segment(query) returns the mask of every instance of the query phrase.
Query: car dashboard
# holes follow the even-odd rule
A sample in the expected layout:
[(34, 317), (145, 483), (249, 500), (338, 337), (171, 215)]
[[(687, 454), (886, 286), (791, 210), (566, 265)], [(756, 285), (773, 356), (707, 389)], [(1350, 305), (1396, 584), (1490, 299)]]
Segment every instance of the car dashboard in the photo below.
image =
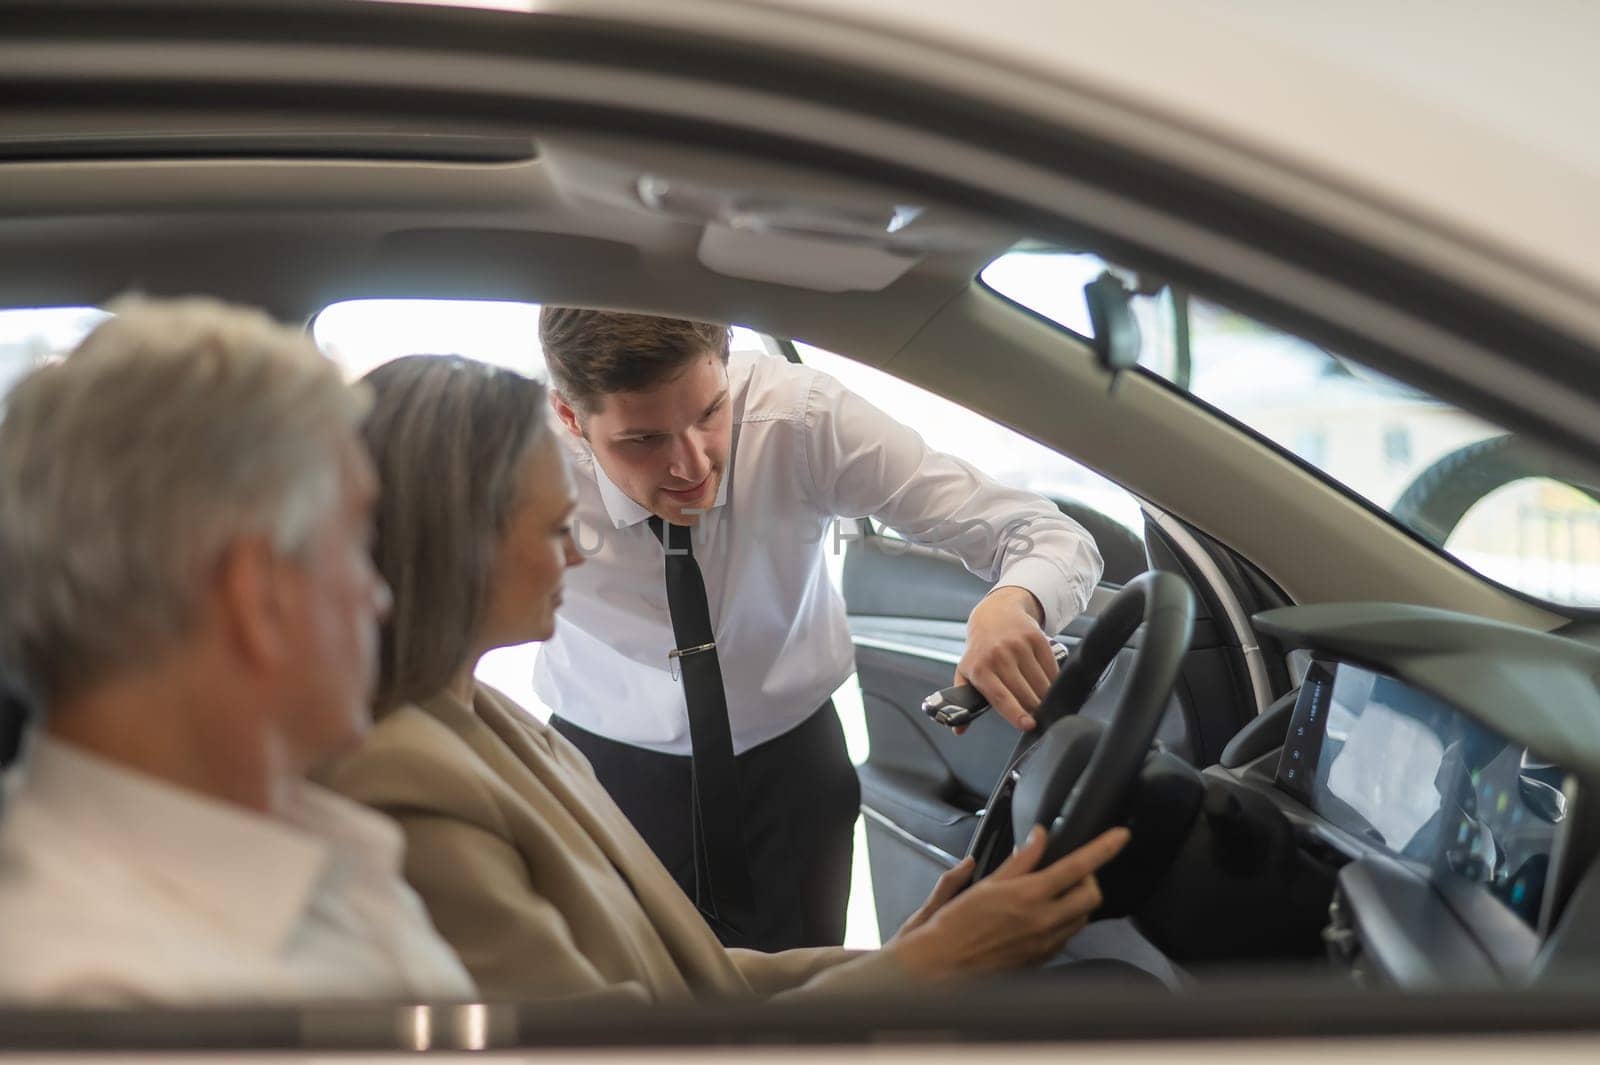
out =
[(1207, 769), (1270, 799), (1291, 823), (1300, 848), (1339, 870), (1323, 936), (1330, 958), (1362, 981), (1412, 987), (1523, 982), (1600, 956), (1589, 929), (1600, 924), (1600, 884), (1595, 883), (1597, 754), (1600, 748), (1600, 650), (1575, 640), (1428, 609), (1388, 604), (1334, 604), (1270, 611), (1255, 618), (1258, 630), (1303, 653), (1304, 673), (1298, 689), (1249, 726), (1220, 765)]

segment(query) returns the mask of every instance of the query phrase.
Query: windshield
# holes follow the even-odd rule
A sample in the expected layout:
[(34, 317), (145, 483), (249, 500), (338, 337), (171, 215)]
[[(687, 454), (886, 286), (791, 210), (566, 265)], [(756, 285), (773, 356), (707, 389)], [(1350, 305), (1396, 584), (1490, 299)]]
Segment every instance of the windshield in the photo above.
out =
[[(1492, 424), (1337, 354), (1215, 302), (1164, 285), (1152, 294), (1135, 294), (1130, 304), (1140, 331), (1139, 366), (1257, 434), (1479, 574), (1510, 588), (1560, 605), (1600, 606), (1600, 490), (1569, 464)], [(1108, 264), (1089, 254), (1018, 251), (995, 260), (982, 272), (981, 281), (1003, 296), (1083, 336), (1093, 331), (1082, 288), (1106, 270)]]

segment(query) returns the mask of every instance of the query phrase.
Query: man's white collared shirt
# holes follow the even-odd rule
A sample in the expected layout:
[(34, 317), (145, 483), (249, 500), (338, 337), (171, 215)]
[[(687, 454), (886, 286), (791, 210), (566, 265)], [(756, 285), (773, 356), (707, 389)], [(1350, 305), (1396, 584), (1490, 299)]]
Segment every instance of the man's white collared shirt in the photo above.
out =
[(0, 829), (0, 1000), (79, 1005), (262, 1003), (316, 1004), (333, 1000), (469, 1000), (475, 993), (472, 981), (401, 876), (402, 836), (386, 818), (315, 785), (296, 781), (276, 819), (230, 805), (120, 766), (44, 735), (35, 743)]
[[(929, 449), (919, 435), (819, 371), (773, 358), (736, 353), (728, 365), (735, 440), (717, 497), (695, 530), (694, 553), (704, 576), (736, 752), (740, 753), (793, 729), (824, 703), (855, 668), (846, 610), (825, 569), (836, 518), (872, 517), (916, 543), (950, 551), (980, 578), (1029, 590), (1044, 608), (1046, 631), (1057, 632), (1085, 608), (1102, 571), (1101, 557), (1088, 533), (1040, 496), (1002, 486), (960, 459)], [(556, 633), (543, 647), (535, 665), (534, 691), (554, 712), (590, 732), (663, 753), (690, 754), (685, 696), (667, 655), (675, 647), (665, 589), (663, 550), (646, 523), (647, 511), (612, 484), (585, 443), (564, 432), (579, 489), (574, 532), (587, 563), (569, 571)]]

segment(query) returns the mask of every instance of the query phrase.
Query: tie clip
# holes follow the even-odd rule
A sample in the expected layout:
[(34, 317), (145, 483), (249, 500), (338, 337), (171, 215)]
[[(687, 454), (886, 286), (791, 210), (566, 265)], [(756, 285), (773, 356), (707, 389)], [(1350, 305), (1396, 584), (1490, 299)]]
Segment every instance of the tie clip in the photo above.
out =
[(715, 650), (716, 646), (714, 641), (691, 647), (680, 649), (674, 649), (668, 652), (669, 666), (670, 677), (675, 681), (680, 679), (679, 660), (685, 656)]

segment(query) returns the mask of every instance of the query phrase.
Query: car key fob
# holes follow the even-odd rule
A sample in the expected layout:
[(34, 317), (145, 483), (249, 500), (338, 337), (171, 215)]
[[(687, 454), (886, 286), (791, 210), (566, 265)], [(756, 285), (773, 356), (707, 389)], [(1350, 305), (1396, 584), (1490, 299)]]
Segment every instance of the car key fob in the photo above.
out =
[[(962, 684), (945, 688), (933, 693), (924, 699), (921, 705), (923, 712), (936, 723), (952, 728), (968, 725), (990, 709), (990, 703), (972, 684)], [(1052, 651), (1058, 667), (1063, 664), (1068, 654), (1068, 647), (1058, 640), (1051, 639)]]

